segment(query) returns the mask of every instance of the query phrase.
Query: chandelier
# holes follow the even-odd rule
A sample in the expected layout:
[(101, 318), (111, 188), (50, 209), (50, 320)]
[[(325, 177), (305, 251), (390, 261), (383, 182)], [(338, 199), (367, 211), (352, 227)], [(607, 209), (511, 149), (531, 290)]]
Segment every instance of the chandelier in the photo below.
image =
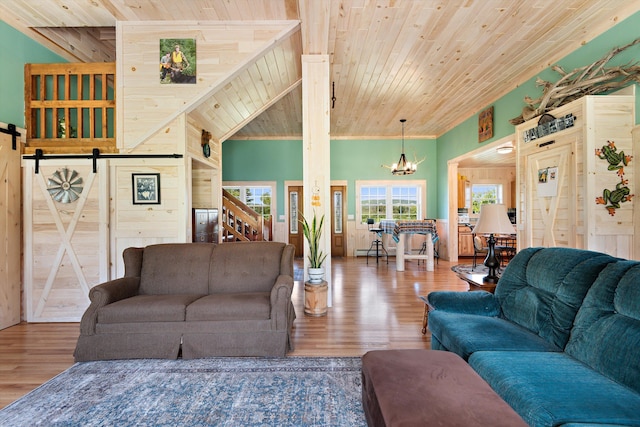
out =
[(400, 119), (402, 126), (402, 149), (400, 157), (397, 163), (393, 163), (391, 166), (381, 165), (389, 169), (390, 169), (393, 175), (409, 175), (415, 173), (417, 169), (417, 165), (423, 161), (417, 161), (411, 162), (406, 160), (404, 149), (404, 128), (406, 119)]

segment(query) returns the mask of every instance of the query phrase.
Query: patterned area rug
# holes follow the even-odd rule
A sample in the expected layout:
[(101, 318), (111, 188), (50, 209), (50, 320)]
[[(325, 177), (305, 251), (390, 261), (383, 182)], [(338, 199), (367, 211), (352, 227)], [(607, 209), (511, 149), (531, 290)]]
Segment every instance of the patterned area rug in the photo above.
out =
[[(476, 267), (472, 269), (472, 264), (462, 264), (451, 266), (451, 270), (457, 273), (461, 273), (466, 274), (471, 273), (478, 274), (482, 273), (483, 274), (488, 274), (488, 268), (483, 265), (480, 262)], [(497, 272), (498, 277), (500, 272)]]
[(322, 358), (288, 357), (284, 358), (219, 358), (188, 360), (127, 360), (78, 363), (30, 393), (0, 411), (0, 425), (5, 426), (72, 426), (266, 426), (366, 426), (361, 400), (361, 361), (360, 357), (344, 358)]

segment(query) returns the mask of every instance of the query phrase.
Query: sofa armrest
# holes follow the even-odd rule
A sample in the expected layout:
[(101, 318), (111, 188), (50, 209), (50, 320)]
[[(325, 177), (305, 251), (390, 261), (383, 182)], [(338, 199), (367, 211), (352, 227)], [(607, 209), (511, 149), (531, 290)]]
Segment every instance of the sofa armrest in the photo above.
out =
[(80, 332), (84, 335), (91, 335), (95, 334), (95, 328), (97, 321), (97, 313), (99, 309), (111, 303), (137, 295), (140, 281), (140, 277), (123, 277), (96, 286), (90, 289), (89, 295), (90, 305), (83, 314), (80, 325)]
[(271, 305), (271, 316), (272, 328), (275, 330), (288, 330), (289, 312), (291, 308), (291, 293), (292, 295), (294, 281), (292, 276), (288, 275), (279, 275), (271, 291), (270, 299)]
[(500, 315), (501, 309), (498, 301), (493, 294), (485, 291), (462, 292), (450, 291), (435, 291), (427, 294), (427, 303), (432, 310), (439, 310), (464, 314), (472, 314), (493, 317)]

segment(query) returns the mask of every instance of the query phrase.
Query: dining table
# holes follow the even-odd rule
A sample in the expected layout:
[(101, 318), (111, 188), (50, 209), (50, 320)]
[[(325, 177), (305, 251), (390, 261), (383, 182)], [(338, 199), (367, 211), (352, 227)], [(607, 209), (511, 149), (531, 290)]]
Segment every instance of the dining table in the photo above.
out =
[[(385, 219), (380, 221), (380, 227), (383, 233), (390, 234), (397, 244), (396, 255), (396, 267), (397, 271), (405, 271), (405, 260), (417, 259), (425, 260), (426, 271), (434, 271), (434, 248), (433, 241), (437, 232), (434, 220), (397, 220)], [(407, 238), (415, 234), (427, 235), (425, 254), (413, 254), (410, 248), (406, 248), (411, 239)]]

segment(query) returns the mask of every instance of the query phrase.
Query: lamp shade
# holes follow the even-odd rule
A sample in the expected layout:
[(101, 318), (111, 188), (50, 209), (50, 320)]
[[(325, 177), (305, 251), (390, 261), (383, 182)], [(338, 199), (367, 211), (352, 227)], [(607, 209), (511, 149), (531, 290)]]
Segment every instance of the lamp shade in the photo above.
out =
[(514, 226), (511, 223), (507, 214), (506, 206), (503, 204), (483, 204), (481, 206), (479, 218), (476, 225), (473, 230), (473, 233), (478, 234), (515, 234)]

